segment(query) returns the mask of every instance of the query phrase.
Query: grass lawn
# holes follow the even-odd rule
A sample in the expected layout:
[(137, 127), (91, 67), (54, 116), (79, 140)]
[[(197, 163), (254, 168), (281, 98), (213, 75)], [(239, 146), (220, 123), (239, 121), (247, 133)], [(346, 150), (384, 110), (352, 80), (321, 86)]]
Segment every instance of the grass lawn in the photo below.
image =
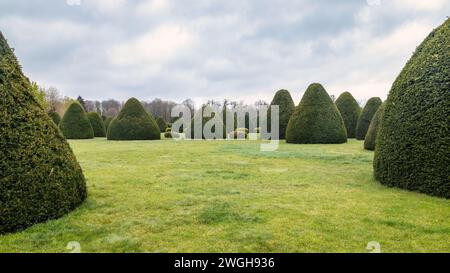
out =
[(260, 152), (258, 142), (240, 141), (199, 141), (107, 142), (104, 138), (84, 141), (69, 141), (87, 177), (89, 198), (81, 207), (63, 218), (36, 225), (22, 232), (0, 236), (0, 252), (70, 252), (66, 248), (69, 241), (79, 241), (82, 252), (368, 252), (365, 247), (370, 240), (380, 242), (382, 252), (450, 252), (450, 201), (380, 185), (372, 177), (372, 153), (362, 149), (362, 142), (352, 140), (346, 145), (296, 145), (282, 144), (277, 152)]

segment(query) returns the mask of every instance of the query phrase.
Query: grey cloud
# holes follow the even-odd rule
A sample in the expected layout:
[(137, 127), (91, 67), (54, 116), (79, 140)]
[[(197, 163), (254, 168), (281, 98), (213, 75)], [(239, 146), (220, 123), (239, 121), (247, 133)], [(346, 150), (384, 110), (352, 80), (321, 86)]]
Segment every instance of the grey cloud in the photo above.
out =
[[(310, 82), (323, 82), (330, 93), (337, 95), (345, 89), (353, 92), (360, 100), (375, 95), (385, 97), (389, 86), (416, 45), (406, 43), (405, 54), (399, 51), (385, 52), (376, 46), (371, 53), (363, 46), (365, 42), (375, 43), (389, 38), (397, 30), (411, 23), (415, 23), (436, 26), (443, 21), (450, 10), (450, 4), (446, 3), (442, 8), (435, 10), (422, 10), (402, 8), (390, 1), (382, 1), (381, 6), (369, 7), (365, 0), (339, 1), (276, 0), (248, 1), (237, 0), (221, 1), (200, 0), (196, 1), (169, 0), (168, 8), (143, 15), (136, 8), (145, 1), (127, 1), (117, 9), (102, 9), (96, 0), (82, 0), (82, 6), (68, 6), (64, 0), (38, 1), (6, 0), (0, 2), (0, 28), (16, 51), (25, 71), (31, 79), (45, 85), (55, 85), (66, 95), (74, 97), (80, 95), (89, 99), (102, 99), (115, 98), (124, 100), (132, 96), (147, 99), (158, 97), (180, 101), (186, 98), (219, 99), (226, 98), (253, 101), (259, 99), (270, 100), (275, 90), (285, 88), (292, 91), (297, 102)], [(150, 59), (126, 65), (114, 64), (109, 53), (116, 46), (144, 37), (162, 25), (178, 25), (192, 35), (192, 44), (170, 53), (172, 57), (166, 60)], [(16, 22), (23, 22), (23, 27), (14, 26)]]

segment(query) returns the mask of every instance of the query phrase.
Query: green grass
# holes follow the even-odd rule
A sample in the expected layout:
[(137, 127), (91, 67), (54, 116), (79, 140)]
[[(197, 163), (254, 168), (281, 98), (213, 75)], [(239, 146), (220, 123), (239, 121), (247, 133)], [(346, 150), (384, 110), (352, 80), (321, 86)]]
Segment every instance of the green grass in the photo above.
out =
[(340, 145), (294, 145), (282, 144), (277, 152), (260, 152), (258, 142), (240, 141), (178, 141), (108, 142), (103, 139), (82, 141), (69, 141), (87, 177), (89, 198), (81, 207), (63, 218), (34, 226), (22, 232), (0, 236), (0, 252), (69, 252), (65, 246), (71, 241), (79, 241), (82, 252), (367, 252), (366, 246), (369, 241), (379, 241), (382, 252), (450, 252), (450, 201), (380, 185), (372, 177), (372, 153), (362, 149), (362, 142), (354, 141)]

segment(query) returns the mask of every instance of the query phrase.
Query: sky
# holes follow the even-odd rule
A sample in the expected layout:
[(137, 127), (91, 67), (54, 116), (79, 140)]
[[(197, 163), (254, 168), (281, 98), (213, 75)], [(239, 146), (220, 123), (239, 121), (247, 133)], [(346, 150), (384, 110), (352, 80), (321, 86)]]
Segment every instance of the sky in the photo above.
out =
[(228, 99), (250, 103), (260, 99), (270, 102), (278, 89), (289, 89), (296, 104), (310, 83), (320, 82), (330, 94), (337, 96), (345, 91), (351, 92), (358, 101), (363, 102), (374, 95), (385, 99), (393, 82), (406, 62), (423, 39), (450, 15), (450, 1), (440, 0), (221, 0), (1, 0), (0, 5), (0, 29), (17, 55), (27, 76), (41, 86), (58, 88), (62, 95), (73, 97), (81, 96), (90, 100), (118, 99), (123, 101), (133, 96), (144, 101), (159, 98), (179, 102), (190, 97), (198, 104), (211, 99), (218, 100)]

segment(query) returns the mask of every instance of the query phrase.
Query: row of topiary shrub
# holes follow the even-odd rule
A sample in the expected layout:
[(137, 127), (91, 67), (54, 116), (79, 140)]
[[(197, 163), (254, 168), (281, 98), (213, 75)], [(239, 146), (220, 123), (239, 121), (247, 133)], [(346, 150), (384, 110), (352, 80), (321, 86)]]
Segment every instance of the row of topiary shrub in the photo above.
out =
[(107, 137), (108, 140), (149, 140), (160, 139), (160, 130), (157, 123), (150, 114), (146, 112), (140, 102), (136, 98), (132, 98), (126, 102), (119, 115), (115, 118), (106, 118), (105, 123), (98, 113), (94, 112), (86, 114), (82, 106), (77, 102), (73, 102), (69, 107), (59, 123), (59, 127), (64, 136), (68, 139), (91, 139), (95, 137)]
[(13, 52), (0, 31), (0, 107), (1, 111), (0, 120), (0, 171), (1, 175), (0, 192), (0, 234), (24, 229), (34, 224), (61, 217), (74, 209), (84, 201), (87, 195), (85, 180), (81, 169), (69, 145), (56, 125), (57, 120), (53, 121), (45, 111), (34, 95), (30, 82), (24, 75), (20, 66)]

